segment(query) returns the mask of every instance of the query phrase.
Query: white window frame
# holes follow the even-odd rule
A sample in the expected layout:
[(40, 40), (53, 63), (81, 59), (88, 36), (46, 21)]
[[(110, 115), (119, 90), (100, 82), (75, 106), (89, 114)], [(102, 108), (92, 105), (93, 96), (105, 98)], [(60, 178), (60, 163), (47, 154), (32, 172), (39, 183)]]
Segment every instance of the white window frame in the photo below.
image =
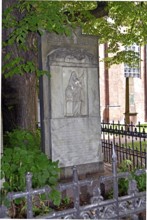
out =
[[(132, 67), (125, 63), (124, 64), (124, 76), (127, 77), (140, 78), (140, 63), (138, 64), (138, 68), (136, 67)], [(135, 52), (139, 52), (139, 57), (140, 55), (140, 46), (136, 45), (138, 44), (134, 44), (128, 47), (126, 47), (127, 52), (129, 50), (131, 50)]]

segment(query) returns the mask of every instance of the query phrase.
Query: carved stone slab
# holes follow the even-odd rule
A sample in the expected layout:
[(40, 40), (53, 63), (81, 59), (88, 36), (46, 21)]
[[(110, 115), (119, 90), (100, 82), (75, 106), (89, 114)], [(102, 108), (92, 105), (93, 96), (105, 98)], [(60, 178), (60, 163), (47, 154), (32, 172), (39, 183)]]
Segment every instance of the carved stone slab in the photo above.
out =
[[(101, 142), (100, 106), (99, 101), (99, 88), (98, 65), (98, 55), (97, 51), (98, 45), (97, 37), (82, 35), (78, 29), (77, 32), (73, 31), (72, 36), (68, 37), (64, 36), (60, 36), (45, 32), (42, 38), (42, 65), (43, 69), (49, 71), (51, 75), (50, 79), (43, 75), (41, 83), (42, 88), (41, 91), (41, 100), (43, 101), (41, 107), (41, 115), (42, 133), (44, 148), (47, 155), (54, 160), (59, 160), (60, 166), (64, 168), (75, 165), (89, 164), (88, 167), (93, 163), (96, 168), (95, 163), (102, 163), (103, 160)], [(86, 169), (84, 171), (86, 174)]]

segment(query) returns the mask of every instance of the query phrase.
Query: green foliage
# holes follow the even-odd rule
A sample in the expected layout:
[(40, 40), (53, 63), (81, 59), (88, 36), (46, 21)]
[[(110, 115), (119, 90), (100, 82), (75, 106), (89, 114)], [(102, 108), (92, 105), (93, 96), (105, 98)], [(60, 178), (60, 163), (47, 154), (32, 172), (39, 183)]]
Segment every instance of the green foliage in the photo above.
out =
[(146, 173), (144, 173), (138, 176), (134, 174), (134, 179), (136, 180), (138, 189), (140, 190), (138, 191), (146, 191)]
[[(135, 168), (131, 171), (130, 172), (131, 176), (130, 178), (136, 180), (137, 184), (137, 189), (138, 187), (139, 191), (145, 191), (146, 189), (146, 173), (144, 173), (140, 175), (139, 176), (135, 174), (136, 168)], [(120, 178), (118, 182), (119, 191), (121, 195), (126, 195), (127, 190), (128, 192), (129, 178), (121, 178)], [(121, 172), (127, 172), (129, 170), (129, 166), (132, 165), (132, 161), (128, 160), (124, 160), (120, 165), (118, 171)]]
[[(40, 143), (40, 133), (38, 130), (35, 134), (29, 131), (23, 130), (15, 130), (12, 132), (7, 133), (5, 139), (5, 143), (6, 147), (4, 149), (4, 153), (1, 160), (1, 168), (0, 175), (1, 179), (5, 178), (5, 182), (3, 183), (2, 194), (6, 195), (9, 192), (16, 192), (25, 191), (26, 184), (25, 180), (25, 176), (27, 172), (31, 172), (33, 176), (32, 179), (32, 188), (44, 187), (47, 183), (52, 189), (50, 196), (55, 204), (60, 204), (60, 194), (55, 187), (56, 187), (60, 170), (58, 166), (58, 161), (54, 162), (48, 159), (46, 155), (39, 149)], [(18, 199), (14, 202), (19, 205), (24, 199)]]
[[(131, 177), (130, 175), (130, 177), (126, 177), (125, 179), (125, 177), (121, 178), (118, 179), (118, 186), (119, 196), (122, 196), (127, 195), (129, 185), (129, 181), (133, 179), (136, 180), (137, 184), (137, 187), (140, 193), (141, 192), (146, 191), (146, 173), (140, 174), (142, 175), (138, 175), (134, 172), (136, 172), (136, 168), (135, 168), (131, 171), (130, 172)], [(132, 165), (132, 161), (128, 160), (124, 160), (119, 166), (118, 168), (118, 172), (122, 173), (123, 172), (128, 172), (130, 164), (131, 165)], [(110, 190), (106, 195), (106, 199), (112, 199), (113, 197), (113, 190)]]
[(58, 174), (59, 174), (58, 162), (53, 162), (47, 158), (47, 156), (39, 150), (35, 149), (34, 150), (30, 149), (26, 149), (25, 147), (16, 147), (12, 148), (7, 148), (4, 150), (4, 154), (2, 158), (1, 165), (1, 178), (5, 178), (5, 181), (3, 185), (5, 190), (8, 192), (15, 191), (24, 191), (25, 189), (25, 174), (30, 171), (33, 175), (32, 183), (34, 188), (43, 186), (48, 183), (51, 186), (55, 186), (57, 183)]
[[(121, 196), (126, 195), (128, 190), (129, 183), (129, 179), (127, 178), (119, 178), (118, 182), (119, 194)], [(119, 165), (118, 172), (127, 172), (129, 168), (129, 166), (133, 163), (129, 160), (125, 160)]]
[(40, 194), (42, 195), (38, 195), (36, 199), (35, 197), (33, 200), (33, 210), (34, 216), (42, 215), (43, 213), (43, 215), (48, 213), (52, 210), (49, 206), (48, 201), (48, 199), (45, 194)]
[(129, 180), (126, 178), (120, 178), (118, 181), (119, 195), (120, 196), (128, 195), (127, 194), (129, 184)]
[(49, 76), (50, 76), (48, 71), (44, 71), (37, 69), (37, 68), (32, 61), (26, 61), (23, 58), (19, 57), (13, 58), (12, 53), (8, 53), (4, 58), (4, 63), (2, 67), (2, 73), (4, 74), (5, 78), (12, 77), (12, 76), (17, 74), (18, 75), (23, 75), (25, 73), (31, 73), (29, 74), (36, 72), (37, 77), (39, 77), (45, 74)]
[(49, 196), (50, 199), (54, 201), (54, 205), (59, 206), (61, 201), (61, 193), (58, 191), (54, 189), (55, 190), (52, 190)]
[(62, 201), (64, 203), (62, 204), (69, 205), (71, 200), (70, 201), (70, 197), (66, 196), (67, 197), (64, 197)]
[[(91, 34), (98, 35), (100, 43), (104, 43), (108, 42), (108, 53), (111, 53), (111, 55), (106, 61), (109, 65), (116, 64), (124, 62), (130, 65), (134, 65), (134, 63), (138, 63), (139, 59), (138, 54), (132, 53), (121, 48), (121, 46), (126, 47), (124, 46), (129, 46), (135, 43), (139, 45), (143, 45), (147, 44), (147, 2), (137, 2), (129, 1), (125, 2), (117, 1), (110, 1), (107, 5), (108, 16), (102, 17), (95, 19), (94, 17), (90, 20), (84, 24), (85, 32), (90, 32)], [(90, 24), (90, 29), (89, 27)]]
[[(38, 67), (34, 61), (30, 60), (25, 55), (25, 59), (19, 55), (27, 52), (31, 53), (35, 51), (36, 54), (37, 48), (37, 41), (33, 40), (36, 38), (32, 38), (32, 42), (30, 42), (28, 46), (28, 40), (30, 37), (30, 33), (38, 34), (36, 33), (42, 34), (44, 30), (51, 31), (62, 34), (64, 33), (68, 35), (71, 33), (69, 27), (65, 26), (66, 15), (64, 15), (64, 11), (62, 8), (64, 4), (60, 2), (51, 2), (29, 1), (25, 1), (21, 0), (16, 3), (10, 4), (12, 5), (5, 9), (3, 13), (3, 29), (10, 30), (6, 40), (3, 44), (3, 48), (8, 47), (8, 46), (13, 48), (15, 44), (19, 52), (15, 55), (4, 53), (3, 58), (3, 65), (2, 72), (6, 78), (11, 77), (16, 74), (22, 75), (25, 73), (36, 73), (38, 78), (44, 74), (50, 75), (47, 71), (42, 71), (38, 69)], [(36, 36), (37, 39), (37, 35)]]
[(35, 131), (35, 132), (22, 129), (23, 130), (17, 129), (15, 129), (11, 132), (6, 132), (4, 135), (4, 147), (14, 148), (15, 147), (27, 149), (32, 150), (36, 149), (39, 150), (40, 146), (40, 142), (41, 138), (40, 131), (39, 129)]
[[(120, 45), (124, 46), (129, 46), (135, 43), (139, 45), (143, 45), (147, 44), (147, 2), (123, 2), (113, 1), (107, 2), (107, 7), (101, 9), (108, 12), (108, 16), (100, 17), (97, 18), (91, 14), (91, 11), (95, 9), (101, 2), (70, 1), (71, 2), (55, 1), (28, 1), (20, 0), (5, 9), (3, 13), (3, 28), (10, 30), (7, 38), (3, 45), (5, 46), (9, 45), (12, 46), (15, 44), (24, 51), (30, 51), (31, 53), (33, 46), (36, 50), (37, 47), (32, 40), (31, 48), (27, 47), (26, 43), (30, 33), (37, 33), (42, 34), (44, 30), (57, 33), (58, 34), (63, 34), (70, 35), (71, 31), (71, 27), (74, 28), (80, 25), (85, 33), (91, 34), (99, 36), (99, 42), (104, 43), (109, 42), (108, 52), (114, 54), (105, 61), (110, 65), (124, 62), (133, 65), (137, 63), (139, 58), (137, 54), (130, 51), (121, 50)], [(17, 57), (13, 57), (11, 61), (7, 61), (3, 68), (6, 77), (10, 77), (15, 74), (19, 74), (21, 75), (26, 72), (33, 73), (31, 72), (36, 72), (38, 77), (45, 72), (38, 73), (36, 65), (29, 60), (28, 61), (24, 60), (18, 55)]]
[[(144, 173), (140, 175), (139, 176), (135, 174), (135, 171), (132, 171), (131, 173), (131, 177), (129, 178), (136, 180), (137, 184), (137, 187), (140, 192), (145, 191), (146, 191), (146, 174)], [(127, 178), (121, 178), (118, 180), (119, 196), (127, 195), (128, 188), (129, 184), (129, 179)]]
[(129, 166), (132, 165), (132, 161), (131, 160), (127, 160), (127, 158), (125, 161), (124, 159), (120, 165), (119, 163), (118, 172), (127, 172), (129, 170)]

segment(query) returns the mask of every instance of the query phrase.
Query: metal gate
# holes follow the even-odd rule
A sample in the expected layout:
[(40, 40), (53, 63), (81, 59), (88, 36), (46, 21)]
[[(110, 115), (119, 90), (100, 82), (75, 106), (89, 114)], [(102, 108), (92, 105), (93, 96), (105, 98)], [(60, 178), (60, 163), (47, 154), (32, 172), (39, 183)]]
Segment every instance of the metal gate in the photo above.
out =
[[(57, 188), (58, 190), (63, 191), (70, 188), (73, 192), (74, 198), (73, 197), (74, 207), (66, 210), (60, 211), (54, 211), (43, 216), (39, 216), (35, 217), (35, 218), (46, 219), (55, 219), (59, 218), (70, 219), (115, 219), (117, 220), (125, 217), (129, 217), (129, 219), (138, 219), (138, 213), (145, 211), (146, 207), (146, 191), (142, 192), (139, 192), (136, 181), (131, 178), (131, 174), (129, 172), (117, 173), (117, 156), (113, 146), (112, 165), (112, 176), (101, 176), (99, 180), (97, 185), (93, 188), (94, 180), (88, 179), (82, 180), (78, 180), (78, 175), (76, 167), (73, 167), (73, 181), (69, 183), (59, 184)], [(26, 179), (26, 192), (9, 193), (7, 198), (11, 201), (17, 198), (21, 198), (25, 197), (27, 206), (27, 218), (34, 218), (33, 208), (33, 196), (46, 193), (47, 195), (52, 189), (48, 186), (38, 189), (32, 189), (32, 174), (27, 172)], [(92, 193), (91, 196), (90, 203), (82, 206), (80, 204), (80, 187), (86, 185), (90, 188)], [(101, 194), (101, 183), (105, 184), (106, 182), (112, 180), (113, 194), (113, 198), (105, 200)], [(123, 177), (129, 179), (129, 185), (127, 195), (119, 197), (118, 179)], [(7, 212), (7, 208), (1, 205), (0, 210), (0, 214), (1, 218), (8, 217)], [(144, 170), (137, 170), (135, 175), (140, 175), (146, 172)]]

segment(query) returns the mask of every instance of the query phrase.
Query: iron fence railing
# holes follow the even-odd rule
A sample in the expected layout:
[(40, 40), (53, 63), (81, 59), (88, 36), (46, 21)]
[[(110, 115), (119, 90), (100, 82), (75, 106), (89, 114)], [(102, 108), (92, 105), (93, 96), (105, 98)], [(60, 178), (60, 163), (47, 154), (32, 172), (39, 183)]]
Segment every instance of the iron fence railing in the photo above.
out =
[(104, 155), (104, 161), (107, 162), (111, 163), (112, 147), (114, 143), (115, 147), (115, 148), (118, 160), (118, 164), (127, 159), (131, 161), (133, 165), (129, 165), (131, 170), (131, 167), (141, 168), (142, 167), (146, 167), (146, 158), (147, 154), (146, 150), (147, 146), (147, 125), (142, 126), (139, 122), (136, 126), (132, 123), (128, 125), (129, 124), (121, 124), (118, 120), (118, 124), (113, 122), (111, 123), (102, 121), (101, 125), (102, 137), (102, 147)]
[[(61, 191), (68, 189), (73, 190), (73, 197), (74, 207), (72, 208), (61, 211), (54, 211), (45, 215), (41, 216), (37, 216), (36, 218), (45, 219), (55, 219), (59, 218), (63, 219), (82, 219), (80, 218), (87, 219), (121, 219), (128, 216), (132, 219), (138, 219), (138, 213), (145, 211), (146, 207), (146, 191), (140, 193), (137, 187), (136, 181), (129, 176), (132, 175), (128, 172), (121, 173), (117, 173), (117, 157), (113, 146), (112, 165), (112, 176), (102, 176), (100, 177), (97, 185), (95, 185), (95, 180), (89, 180), (87, 179), (83, 180), (79, 180), (77, 171), (76, 167), (73, 167), (73, 181), (69, 183), (63, 183), (58, 185), (57, 189)], [(45, 193), (48, 194), (51, 190), (49, 186), (46, 186), (40, 189), (32, 189), (32, 174), (27, 173), (26, 178), (26, 191), (24, 192), (8, 193), (7, 198), (11, 201), (17, 198), (26, 198), (27, 210), (27, 218), (34, 218), (33, 209), (33, 196)], [(105, 200), (101, 194), (100, 185), (105, 183), (110, 180), (112, 181), (113, 194), (113, 198)], [(80, 187), (84, 185), (89, 186), (89, 192), (91, 192), (91, 196), (90, 203), (82, 206), (80, 204)], [(129, 186), (128, 190), (127, 195), (123, 196), (119, 196), (118, 179), (123, 177), (129, 179)], [(7, 213), (8, 209), (4, 206), (0, 206), (0, 218), (8, 217)], [(136, 171), (136, 175), (140, 175), (146, 171), (144, 169)]]

